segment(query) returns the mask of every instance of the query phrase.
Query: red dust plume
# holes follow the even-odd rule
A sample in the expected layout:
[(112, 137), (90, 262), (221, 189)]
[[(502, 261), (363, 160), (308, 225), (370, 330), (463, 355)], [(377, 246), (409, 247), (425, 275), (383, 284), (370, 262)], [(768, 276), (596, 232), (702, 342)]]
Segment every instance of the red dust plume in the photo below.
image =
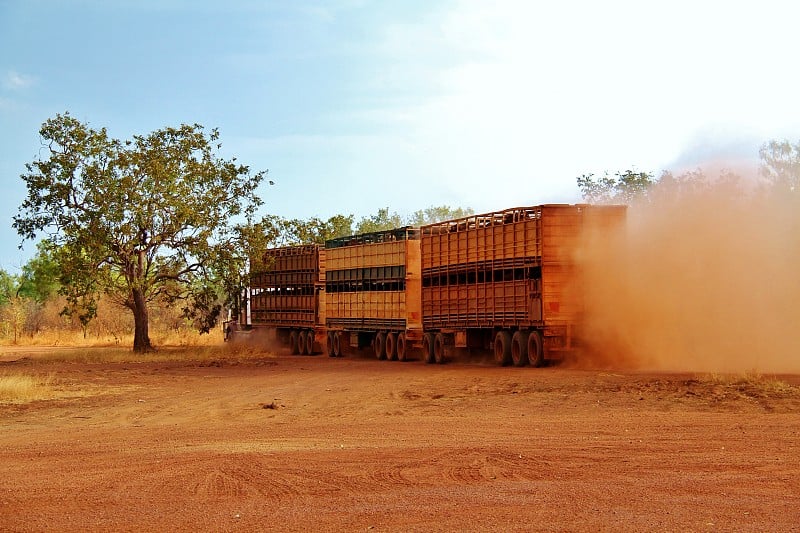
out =
[(745, 180), (722, 179), (713, 184), (659, 183), (648, 200), (629, 207), (625, 229), (616, 235), (591, 235), (580, 257), (586, 267), (586, 332), (589, 362), (612, 367), (679, 371), (800, 373), (800, 191), (786, 191), (780, 195), (774, 190), (745, 185)]

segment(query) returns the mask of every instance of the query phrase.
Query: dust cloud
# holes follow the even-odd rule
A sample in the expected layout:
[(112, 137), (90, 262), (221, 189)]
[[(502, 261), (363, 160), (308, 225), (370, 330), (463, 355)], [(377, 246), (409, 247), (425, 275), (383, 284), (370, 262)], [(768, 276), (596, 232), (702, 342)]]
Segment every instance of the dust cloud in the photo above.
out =
[(756, 178), (734, 178), (729, 175), (710, 182), (697, 179), (661, 181), (647, 200), (629, 207), (626, 224), (618, 234), (590, 234), (578, 258), (585, 266), (586, 321), (585, 330), (589, 363), (611, 367), (670, 371), (800, 373), (800, 191), (778, 193), (774, 188), (756, 184)]

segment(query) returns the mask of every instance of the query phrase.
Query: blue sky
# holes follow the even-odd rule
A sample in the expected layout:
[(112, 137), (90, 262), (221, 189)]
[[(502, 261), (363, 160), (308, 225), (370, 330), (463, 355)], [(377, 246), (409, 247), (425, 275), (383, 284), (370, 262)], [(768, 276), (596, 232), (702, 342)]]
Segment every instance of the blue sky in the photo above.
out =
[(797, 67), (799, 6), (790, 1), (731, 2), (675, 1), (670, 2), (457, 0), (204, 1), (200, 0), (0, 0), (0, 267), (14, 272), (35, 250), (29, 243), (22, 252), (10, 222), (26, 193), (19, 176), (40, 151), (38, 128), (46, 119), (64, 111), (120, 139), (185, 122), (220, 128), (224, 157), (234, 156), (255, 170), (268, 169), (275, 186), (263, 188), (264, 212), (300, 218), (354, 213), (358, 219), (383, 207), (405, 214), (433, 205), (470, 207), (480, 212), (521, 205), (580, 200), (574, 179), (582, 173), (635, 169), (655, 172), (693, 168), (713, 159), (734, 165), (754, 163), (759, 146), (770, 139), (800, 140), (800, 72)]

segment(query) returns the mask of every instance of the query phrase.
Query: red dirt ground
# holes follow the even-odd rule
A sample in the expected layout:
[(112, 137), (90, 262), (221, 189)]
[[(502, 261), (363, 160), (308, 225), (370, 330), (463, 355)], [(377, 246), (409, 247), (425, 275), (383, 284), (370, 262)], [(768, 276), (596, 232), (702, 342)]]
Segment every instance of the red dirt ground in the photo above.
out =
[(800, 376), (779, 376), (789, 387), (729, 383), (689, 374), (656, 374), (551, 368), (502, 368), (465, 360), (444, 366), (378, 361), (367, 358), (265, 356), (261, 359), (195, 362), (91, 364), (39, 362), (33, 357), (0, 363), (0, 372), (54, 375), (59, 384), (87, 392), (85, 397), (0, 406), (0, 531), (191, 531), (464, 531), (798, 531), (800, 523)]

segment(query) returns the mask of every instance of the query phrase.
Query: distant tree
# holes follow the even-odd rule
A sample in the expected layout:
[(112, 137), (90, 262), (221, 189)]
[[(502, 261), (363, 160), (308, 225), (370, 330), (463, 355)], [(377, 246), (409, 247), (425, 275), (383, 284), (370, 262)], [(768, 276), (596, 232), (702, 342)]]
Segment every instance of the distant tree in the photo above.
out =
[(0, 269), (0, 306), (6, 305), (10, 300), (17, 296), (18, 286), (18, 281), (15, 275), (9, 274), (5, 269)]
[(416, 210), (407, 221), (407, 225), (418, 227), (428, 224), (461, 218), (475, 213), (471, 208), (452, 208), (446, 205), (440, 206), (431, 206), (423, 210)]
[(4, 305), (0, 308), (0, 319), (2, 322), (7, 336), (12, 336), (14, 344), (16, 344), (23, 330), (27, 316), (28, 310), (26, 304), (26, 300), (18, 296), (14, 296)]
[(307, 220), (293, 219), (283, 221), (283, 229), (282, 242), (285, 244), (323, 244), (327, 240), (352, 234), (352, 229), (354, 217), (351, 213), (351, 215), (335, 215), (327, 220), (323, 220), (313, 217)]
[(585, 174), (578, 177), (576, 181), (585, 201), (591, 204), (606, 204), (617, 203), (628, 204), (647, 198), (651, 187), (659, 181), (651, 174), (644, 172), (636, 172), (632, 170), (614, 173), (614, 177), (610, 177), (607, 172), (603, 177), (595, 178), (594, 174)]
[(61, 274), (58, 262), (56, 257), (57, 249), (50, 241), (45, 239), (37, 243), (37, 253), (22, 268), (20, 291), (20, 295), (32, 300), (41, 305), (62, 290), (59, 280)]
[(379, 209), (375, 215), (363, 217), (356, 225), (355, 230), (356, 234), (376, 232), (389, 230), (401, 227), (407, 224), (397, 212), (390, 213), (389, 207)]
[(779, 141), (773, 140), (762, 146), (759, 153), (761, 161), (761, 173), (776, 190), (794, 192), (800, 190), (800, 141), (794, 144), (786, 140)]
[(339, 214), (329, 218), (325, 223), (324, 228), (324, 233), (320, 234), (321, 238), (318, 242), (323, 243), (328, 240), (353, 234), (354, 215), (343, 215)]
[(0, 320), (2, 323), (5, 335), (9, 336), (13, 335), (13, 342), (16, 344), (20, 333), (24, 325), (26, 314), (26, 307), (24, 299), (19, 296), (21, 282), (18, 276), (10, 274), (4, 270), (0, 268)]
[(207, 134), (200, 124), (168, 127), (123, 142), (109, 137), (105, 129), (95, 130), (66, 113), (46, 121), (39, 132), (47, 155), (26, 165), (27, 172), (21, 176), (27, 187), (27, 196), (14, 219), (13, 226), (26, 241), (43, 232), (59, 251), (57, 257), (63, 286), (68, 287), (67, 299), (89, 320), (96, 311), (96, 294), (105, 294), (131, 311), (134, 318), (134, 351), (145, 352), (153, 349), (149, 338), (148, 305), (158, 299), (186, 302), (187, 315), (198, 310), (207, 316), (200, 329), (206, 329), (215, 321), (221, 305), (209, 305), (215, 262), (227, 256), (221, 252), (234, 246), (236, 237), (232, 228), (235, 218), (251, 216), (261, 201), (255, 192), (266, 172), (251, 173), (248, 167), (215, 156), (219, 135), (216, 129)]
[(581, 175), (577, 179), (577, 183), (580, 190), (585, 201), (591, 204), (608, 204), (612, 203), (615, 196), (616, 188), (616, 180), (609, 177), (607, 173), (603, 177), (595, 178), (593, 173)]
[(635, 172), (631, 170), (617, 173), (617, 194), (615, 200), (625, 204), (629, 204), (642, 199), (646, 199), (651, 188), (658, 180), (654, 180), (653, 175), (645, 172)]

